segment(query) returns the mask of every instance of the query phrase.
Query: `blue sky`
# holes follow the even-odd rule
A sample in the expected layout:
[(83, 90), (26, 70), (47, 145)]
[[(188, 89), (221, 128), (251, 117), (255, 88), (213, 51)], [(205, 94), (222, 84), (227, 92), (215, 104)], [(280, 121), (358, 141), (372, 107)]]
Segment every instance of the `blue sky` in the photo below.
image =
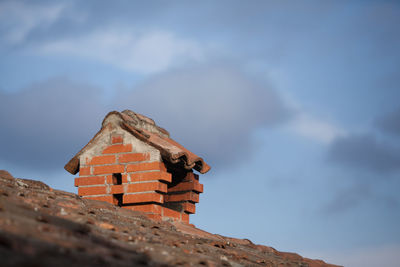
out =
[(173, 138), (204, 158), (214, 168), (201, 178), (206, 190), (191, 220), (196, 226), (214, 233), (250, 239), (254, 242), (347, 266), (397, 266), (400, 259), (400, 198), (398, 192), (400, 181), (400, 6), (398, 1), (253, 1), (116, 1), (111, 4), (107, 1), (0, 1), (0, 168), (9, 170), (14, 176), (42, 180), (55, 188), (75, 192), (73, 177), (63, 169), (64, 164), (96, 133), (107, 111), (130, 109), (148, 116), (170, 131)]

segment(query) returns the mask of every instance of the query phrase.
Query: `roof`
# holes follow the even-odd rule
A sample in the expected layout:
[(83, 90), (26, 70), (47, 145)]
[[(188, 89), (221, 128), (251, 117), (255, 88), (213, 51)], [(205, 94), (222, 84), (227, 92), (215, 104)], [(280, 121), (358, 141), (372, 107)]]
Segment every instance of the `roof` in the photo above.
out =
[(320, 267), (336, 267), (319, 260), (311, 260), (294, 253), (281, 252), (271, 247), (257, 245), (246, 239), (238, 239), (212, 234), (181, 222), (155, 221), (148, 218), (143, 213), (126, 209), (104, 202), (81, 198), (75, 194), (54, 189), (39, 181), (14, 178), (8, 173), (0, 170), (0, 186), (1, 190), (0, 205), (0, 244), (1, 266), (28, 266), (59, 267), (80, 266), (97, 267), (116, 266), (120, 267), (131, 266), (229, 266), (278, 266), (297, 267), (301, 266)]
[[(181, 164), (187, 170), (195, 169), (201, 173), (205, 173), (209, 171), (210, 167), (203, 159), (187, 149), (171, 138), (169, 132), (155, 124), (154, 120), (142, 115), (129, 110), (125, 110), (121, 112), (113, 111), (107, 114), (103, 121), (101, 130), (90, 140), (88, 144), (84, 147), (63, 167), (72, 174), (76, 174), (79, 170), (79, 156), (91, 147), (96, 144), (96, 138), (102, 131), (110, 126), (111, 121), (119, 126), (140, 140), (159, 150), (161, 155), (164, 160), (173, 164)], [(111, 120), (111, 117), (118, 119)]]

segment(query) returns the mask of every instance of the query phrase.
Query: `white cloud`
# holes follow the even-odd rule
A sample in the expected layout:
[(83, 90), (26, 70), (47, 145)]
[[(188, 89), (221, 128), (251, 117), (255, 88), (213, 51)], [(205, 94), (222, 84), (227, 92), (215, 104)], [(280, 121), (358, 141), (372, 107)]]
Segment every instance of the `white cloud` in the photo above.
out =
[[(283, 98), (285, 102), (291, 109), (295, 115), (291, 119), (289, 123), (285, 127), (285, 129), (292, 133), (303, 137), (308, 138), (314, 141), (325, 144), (330, 144), (335, 138), (340, 137), (347, 136), (347, 131), (339, 126), (329, 121), (316, 116), (306, 110), (296, 97), (288, 91), (279, 91)], [(281, 72), (279, 70), (275, 70), (272, 77), (277, 75)], [(286, 85), (280, 85), (284, 87)]]
[(331, 143), (335, 138), (347, 135), (346, 134), (346, 131), (340, 128), (335, 125), (323, 120), (316, 118), (304, 112), (301, 112), (293, 119), (289, 125), (289, 129), (298, 134), (305, 137), (310, 138), (319, 142), (326, 143)]
[[(207, 66), (177, 70), (152, 76), (145, 82), (139, 85), (132, 91), (119, 91), (106, 107), (101, 103), (102, 90), (85, 83), (79, 83), (63, 78), (55, 78), (35, 84), (14, 94), (0, 94), (0, 124), (8, 131), (3, 132), (0, 141), (0, 160), (40, 169), (62, 168), (63, 164), (90, 139), (97, 130), (105, 114), (113, 108), (118, 110), (131, 109), (155, 119), (158, 124), (170, 131), (173, 137), (189, 149), (202, 156), (214, 167), (239, 164), (252, 156), (252, 132), (258, 128), (272, 126), (285, 121), (289, 115), (287, 110), (279, 95), (267, 85), (258, 83), (239, 69), (228, 67)], [(8, 110), (14, 110), (13, 117), (10, 121)], [(20, 140), (17, 149), (12, 140)]]
[[(63, 78), (54, 78), (34, 84), (23, 90), (10, 94), (5, 94), (0, 91), (0, 123), (3, 129), (0, 133), (0, 160), (16, 165), (25, 167), (25, 168), (46, 170), (62, 169), (65, 162), (89, 140), (98, 129), (101, 121), (108, 110), (101, 103), (101, 96), (102, 90), (85, 83), (79, 83)], [(10, 110), (14, 111), (10, 120)]]
[(251, 134), (254, 129), (271, 126), (284, 122), (290, 115), (284, 104), (274, 89), (264, 83), (258, 83), (241, 70), (227, 66), (216, 66), (208, 65), (200, 67), (177, 70), (154, 76), (146, 82), (140, 85), (133, 92), (120, 94), (117, 102), (121, 105), (120, 109), (129, 108), (154, 118), (158, 124), (170, 130), (173, 138), (213, 163), (220, 166), (224, 164), (236, 163), (238, 158), (242, 161), (251, 156), (252, 140)]
[(62, 12), (66, 7), (66, 3), (58, 3), (46, 5), (37, 5), (14, 1), (6, 1), (4, 2), (0, 2), (0, 23), (0, 27), (3, 32), (3, 36), (2, 39), (7, 43), (13, 45), (22, 43), (31, 30), (38, 26), (51, 23), (57, 20)]
[[(181, 37), (170, 31), (151, 28), (147, 29), (135, 28), (125, 25), (110, 23), (94, 29), (87, 29), (84, 34), (66, 34), (54, 35), (50, 38), (45, 38), (37, 42), (32, 43), (27, 48), (34, 53), (39, 53), (43, 55), (76, 57), (110, 64), (124, 70), (145, 74), (159, 72), (189, 62), (203, 62), (205, 58), (205, 50), (210, 50), (212, 45), (205, 43), (199, 44), (194, 40)], [(0, 43), (11, 46), (16, 45), (23, 45), (35, 30), (49, 28), (63, 17), (76, 22), (83, 27), (84, 15), (78, 9), (72, 17), (70, 10), (72, 6), (65, 3), (45, 4), (26, 3), (14, 1), (0, 2)]]
[(61, 54), (80, 57), (111, 64), (115, 66), (129, 71), (138, 72), (143, 74), (163, 71), (171, 67), (190, 61), (201, 62), (204, 58), (203, 50), (195, 41), (178, 37), (174, 34), (170, 32), (157, 30), (145, 31), (140, 31), (127, 28), (121, 28), (114, 26), (99, 30), (94, 31), (81, 36), (67, 37), (61, 39), (49, 41), (40, 45), (37, 49), (41, 52), (47, 54)]

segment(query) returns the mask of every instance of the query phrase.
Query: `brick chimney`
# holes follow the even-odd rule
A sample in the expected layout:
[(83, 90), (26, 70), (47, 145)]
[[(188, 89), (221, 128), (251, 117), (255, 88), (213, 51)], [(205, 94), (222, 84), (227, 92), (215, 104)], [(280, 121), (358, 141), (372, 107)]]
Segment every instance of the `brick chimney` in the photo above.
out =
[(203, 185), (199, 183), (199, 176), (193, 172), (193, 169), (201, 173), (206, 173), (210, 168), (202, 159), (171, 139), (167, 131), (157, 126), (153, 120), (129, 110), (121, 112), (111, 111), (103, 121), (101, 129), (83, 149), (79, 152), (65, 165), (65, 169), (73, 174), (79, 173), (79, 177), (75, 178), (75, 184), (78, 188), (78, 194), (84, 198), (92, 199), (109, 202), (124, 208), (146, 213), (150, 218), (162, 220), (174, 220), (189, 223), (189, 214), (195, 213), (195, 203), (199, 203), (199, 194), (203, 192)]

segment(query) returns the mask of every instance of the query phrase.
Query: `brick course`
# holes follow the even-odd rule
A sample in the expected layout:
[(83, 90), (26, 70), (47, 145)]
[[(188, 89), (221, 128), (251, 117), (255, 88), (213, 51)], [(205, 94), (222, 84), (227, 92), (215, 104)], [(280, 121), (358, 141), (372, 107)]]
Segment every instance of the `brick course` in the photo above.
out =
[(98, 185), (105, 184), (105, 182), (106, 180), (104, 176), (95, 176), (93, 177), (83, 177), (75, 178), (75, 186), (79, 186), (94, 185)]
[(91, 174), (91, 167), (80, 167), (79, 174), (81, 176), (86, 176)]
[(151, 170), (159, 170), (161, 169), (161, 165), (160, 162), (149, 162), (151, 163), (147, 163), (131, 164), (127, 165), (127, 172), (135, 172)]
[(162, 210), (162, 206), (161, 206), (157, 204), (146, 204), (142, 205), (138, 205), (128, 206), (123, 206), (123, 208), (129, 209), (131, 210), (143, 212), (147, 212), (161, 214)]
[(147, 153), (130, 153), (128, 154), (122, 154), (118, 156), (118, 159), (120, 163), (126, 163), (135, 162), (146, 161), (150, 160), (150, 155)]
[[(113, 183), (113, 175), (108, 175), (107, 174), (106, 179), (107, 184), (112, 185)], [(127, 176), (129, 175), (125, 174), (121, 174), (122, 180), (123, 185), (124, 183), (128, 183)]]
[(182, 204), (183, 210), (188, 213), (193, 214), (195, 213), (195, 204), (188, 202), (186, 202)]
[(95, 195), (102, 195), (107, 193), (106, 186), (95, 186), (91, 187), (78, 187), (78, 195), (82, 196)]
[(197, 203), (199, 202), (199, 194), (196, 193), (192, 191), (181, 194), (167, 195), (165, 197), (165, 202), (176, 202), (185, 201), (189, 201)]
[(115, 135), (111, 137), (111, 142), (112, 144), (116, 144), (123, 143), (123, 137), (119, 135)]
[(96, 156), (91, 159), (88, 164), (91, 165), (99, 165), (108, 164), (112, 164), (116, 163), (116, 159), (115, 155), (105, 155), (103, 156)]
[(189, 223), (189, 214), (183, 213), (181, 215), (181, 221), (187, 223)]
[(197, 182), (198, 182), (199, 178), (199, 176), (198, 175), (193, 173), (194, 172), (188, 172), (185, 178), (184, 177), (184, 181)]
[(93, 167), (93, 173), (94, 175), (105, 174), (121, 173), (124, 172), (125, 166), (123, 165), (108, 165), (104, 166), (97, 166)]
[(133, 173), (130, 174), (130, 180), (131, 182), (148, 181), (155, 180), (159, 180), (167, 182), (171, 182), (172, 181), (172, 177), (171, 174), (165, 172), (155, 171), (153, 172)]
[(127, 152), (131, 152), (132, 150), (132, 145), (130, 144), (125, 145), (121, 144), (117, 144), (109, 146), (103, 150), (102, 154), (111, 154)]
[(124, 185), (112, 185), (110, 188), (110, 193), (113, 194), (119, 194), (124, 193), (125, 189), (124, 191)]
[(159, 191), (165, 193), (167, 192), (167, 185), (158, 181), (156, 182), (151, 182), (139, 183), (131, 184), (127, 185), (127, 192), (138, 192), (155, 191)]
[(203, 185), (196, 181), (197, 182), (182, 182), (173, 187), (168, 188), (168, 192), (173, 192), (190, 191), (194, 191), (200, 193), (204, 192), (203, 191)]
[(168, 217), (172, 218), (176, 220), (180, 220), (181, 218), (181, 212), (176, 211), (165, 207), (163, 207), (163, 215), (164, 217)]
[(152, 202), (163, 203), (164, 201), (164, 196), (158, 193), (140, 193), (136, 194), (124, 194), (123, 197), (123, 202), (124, 204), (133, 203), (141, 203)]

